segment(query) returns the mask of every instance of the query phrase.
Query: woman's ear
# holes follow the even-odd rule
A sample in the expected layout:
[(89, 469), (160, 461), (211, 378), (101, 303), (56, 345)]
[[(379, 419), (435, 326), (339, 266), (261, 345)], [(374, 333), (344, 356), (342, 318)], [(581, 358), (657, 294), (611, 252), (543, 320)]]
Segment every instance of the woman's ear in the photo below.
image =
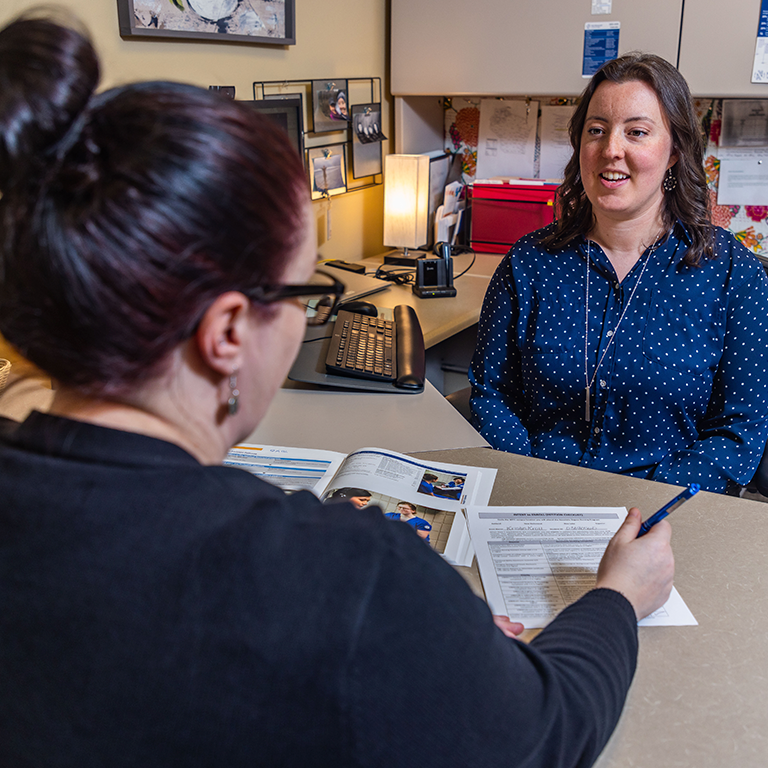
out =
[(221, 375), (227, 376), (241, 367), (243, 356), (243, 345), (248, 333), (248, 324), (251, 307), (251, 301), (240, 292), (230, 291), (218, 296), (206, 311), (195, 334), (195, 340), (202, 359), (210, 368)]
[(667, 170), (677, 164), (679, 157), (678, 152), (673, 149), (668, 162)]

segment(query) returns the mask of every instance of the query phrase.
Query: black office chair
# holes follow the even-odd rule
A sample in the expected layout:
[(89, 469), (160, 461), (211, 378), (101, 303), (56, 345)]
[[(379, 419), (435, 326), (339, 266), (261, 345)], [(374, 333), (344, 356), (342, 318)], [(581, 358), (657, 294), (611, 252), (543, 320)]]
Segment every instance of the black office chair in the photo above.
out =
[(446, 397), (447, 401), (452, 404), (466, 420), (470, 422), (471, 416), (469, 403), (471, 392), (471, 386), (468, 386), (447, 395)]
[(763, 496), (768, 497), (768, 446), (767, 444), (752, 480), (744, 490), (752, 492), (756, 491)]

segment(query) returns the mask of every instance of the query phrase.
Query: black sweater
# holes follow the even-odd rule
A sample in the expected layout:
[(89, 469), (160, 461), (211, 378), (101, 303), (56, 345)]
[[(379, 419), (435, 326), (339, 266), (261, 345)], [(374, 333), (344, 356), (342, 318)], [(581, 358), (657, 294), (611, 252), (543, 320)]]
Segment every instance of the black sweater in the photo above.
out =
[(630, 604), (615, 591), (595, 590), (565, 611), (529, 645), (505, 638), (463, 579), (406, 526), (392, 525), (376, 510), (358, 510), (343, 504), (324, 507), (306, 491), (290, 496), (239, 469), (202, 465), (179, 447), (147, 437), (35, 413), (21, 427), (5, 420), (0, 427), (0, 765), (6, 768), (205, 766), (374, 766), (426, 768), (430, 766), (590, 766), (615, 727), (634, 671), (637, 649), (636, 621)]

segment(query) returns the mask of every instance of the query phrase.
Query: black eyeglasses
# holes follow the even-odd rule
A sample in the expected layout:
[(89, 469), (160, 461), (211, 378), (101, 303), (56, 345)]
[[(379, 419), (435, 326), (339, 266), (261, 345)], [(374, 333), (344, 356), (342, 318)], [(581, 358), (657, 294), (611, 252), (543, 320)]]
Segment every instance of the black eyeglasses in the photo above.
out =
[(259, 286), (244, 292), (252, 301), (263, 304), (268, 304), (291, 299), (295, 299), (301, 302), (307, 309), (307, 324), (313, 326), (324, 325), (333, 314), (345, 290), (345, 285), (326, 272), (316, 271), (310, 283), (300, 285)]

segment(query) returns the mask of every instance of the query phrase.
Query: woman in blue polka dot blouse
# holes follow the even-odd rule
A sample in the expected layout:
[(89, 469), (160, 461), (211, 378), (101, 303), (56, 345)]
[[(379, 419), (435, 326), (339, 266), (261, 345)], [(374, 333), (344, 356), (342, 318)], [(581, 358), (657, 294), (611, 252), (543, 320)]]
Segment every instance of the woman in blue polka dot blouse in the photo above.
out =
[(478, 343), (470, 372), (474, 424), (494, 447), (512, 452), (677, 484), (698, 483), (707, 490), (722, 492), (751, 480), (768, 438), (768, 279), (759, 261), (728, 233), (710, 224), (707, 189), (702, 164), (702, 141), (685, 80), (669, 62), (651, 54), (629, 54), (604, 65), (587, 87), (570, 123), (573, 153), (560, 188), (560, 213), (557, 222), (521, 239), (499, 265), (488, 290), (480, 319)]

